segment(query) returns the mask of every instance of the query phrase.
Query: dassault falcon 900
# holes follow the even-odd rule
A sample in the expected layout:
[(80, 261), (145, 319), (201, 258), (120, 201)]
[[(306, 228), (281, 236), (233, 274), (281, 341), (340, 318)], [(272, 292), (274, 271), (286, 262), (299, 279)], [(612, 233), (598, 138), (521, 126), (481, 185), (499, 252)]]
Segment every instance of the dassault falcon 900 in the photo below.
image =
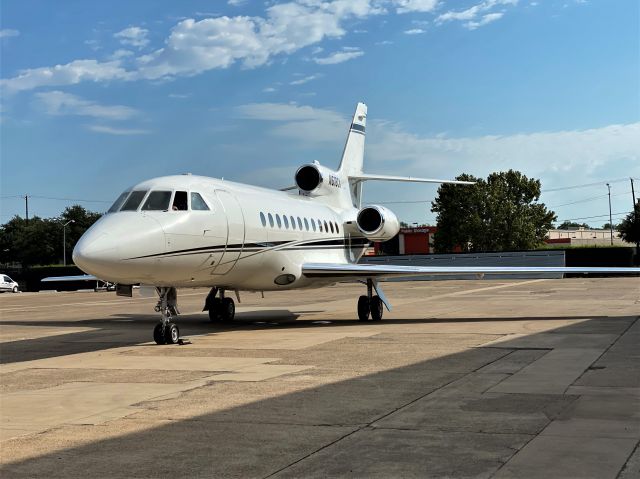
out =
[(316, 162), (301, 166), (295, 173), (296, 186), (280, 190), (273, 190), (206, 177), (187, 175), (161, 177), (142, 182), (123, 192), (108, 211), (80, 239), (73, 251), (73, 261), (91, 278), (118, 284), (119, 294), (131, 295), (132, 284), (154, 287), (159, 297), (156, 309), (162, 318), (154, 330), (154, 339), (159, 344), (179, 343), (179, 329), (171, 319), (178, 314), (176, 287), (211, 287), (204, 306), (212, 321), (232, 321), (235, 313), (235, 302), (224, 293), (231, 291), (239, 298), (239, 291), (262, 291), (321, 287), (341, 281), (356, 280), (366, 284), (366, 293), (357, 299), (357, 313), (360, 320), (381, 320), (384, 306), (391, 308), (378, 281), (391, 277), (431, 274), (490, 273), (639, 273), (640, 268), (498, 267), (430, 267), (357, 264), (370, 242), (389, 240), (399, 232), (399, 221), (393, 212), (381, 205), (361, 206), (363, 181), (389, 181), (468, 184), (470, 182), (369, 174), (363, 173), (363, 161), (367, 106), (359, 102), (351, 123), (339, 168), (334, 171)]

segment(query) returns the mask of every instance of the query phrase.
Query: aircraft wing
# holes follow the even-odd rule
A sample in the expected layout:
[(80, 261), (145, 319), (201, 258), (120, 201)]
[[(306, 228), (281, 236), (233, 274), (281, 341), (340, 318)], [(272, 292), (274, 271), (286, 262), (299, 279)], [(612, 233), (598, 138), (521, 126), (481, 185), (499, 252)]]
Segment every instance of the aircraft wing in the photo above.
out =
[(344, 264), (311, 263), (302, 265), (302, 275), (311, 278), (342, 279), (381, 279), (397, 277), (406, 277), (428, 275), (450, 275), (469, 274), (486, 275), (497, 274), (556, 273), (601, 274), (635, 274), (640, 275), (640, 267), (525, 267), (509, 266), (491, 267), (483, 266), (479, 267), (461, 266), (414, 266), (398, 265)]
[(427, 183), (450, 184), (472, 185), (476, 182), (457, 180), (450, 180), (427, 178), (411, 177), (395, 176), (389, 175), (367, 174), (364, 173), (356, 175), (350, 175), (348, 179), (360, 182), (365, 181), (388, 181), (411, 182)]
[(41, 279), (41, 282), (58, 282), (79, 281), (84, 281), (82, 280), (91, 281), (99, 281), (99, 278), (92, 275), (74, 275), (72, 276), (66, 276), (48, 277)]

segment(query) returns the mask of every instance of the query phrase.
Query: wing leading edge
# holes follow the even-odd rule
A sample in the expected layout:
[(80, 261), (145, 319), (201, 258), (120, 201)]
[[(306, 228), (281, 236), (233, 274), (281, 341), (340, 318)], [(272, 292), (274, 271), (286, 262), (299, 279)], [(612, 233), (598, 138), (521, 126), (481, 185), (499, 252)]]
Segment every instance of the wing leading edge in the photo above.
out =
[(511, 274), (544, 273), (556, 274), (561, 273), (596, 274), (640, 274), (640, 268), (636, 267), (517, 267), (513, 266), (499, 267), (476, 267), (412, 266), (390, 265), (346, 264), (311, 263), (302, 265), (302, 275), (311, 278), (332, 278), (341, 279), (350, 278), (357, 279), (370, 278), (405, 277), (429, 275), (489, 274)]

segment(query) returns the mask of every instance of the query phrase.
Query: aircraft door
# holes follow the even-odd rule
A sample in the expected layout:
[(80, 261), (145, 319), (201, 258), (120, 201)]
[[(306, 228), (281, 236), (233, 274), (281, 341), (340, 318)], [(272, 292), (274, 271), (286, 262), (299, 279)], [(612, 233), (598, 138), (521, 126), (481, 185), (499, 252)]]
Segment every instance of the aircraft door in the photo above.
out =
[(225, 190), (216, 190), (216, 195), (223, 207), (228, 225), (226, 247), (217, 267), (212, 272), (212, 274), (219, 275), (223, 275), (229, 272), (235, 265), (242, 252), (245, 238), (245, 225), (243, 211), (236, 197), (231, 193)]

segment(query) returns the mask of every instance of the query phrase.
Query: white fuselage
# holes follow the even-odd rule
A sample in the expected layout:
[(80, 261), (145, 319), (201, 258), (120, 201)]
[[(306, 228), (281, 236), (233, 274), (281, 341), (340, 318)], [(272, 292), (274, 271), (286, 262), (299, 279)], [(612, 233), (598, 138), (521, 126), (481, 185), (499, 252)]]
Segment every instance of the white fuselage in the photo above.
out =
[[(258, 291), (320, 286), (327, 285), (327, 280), (305, 278), (301, 273), (301, 266), (306, 263), (355, 263), (369, 243), (358, 231), (355, 221), (358, 210), (351, 205), (347, 207), (297, 193), (293, 194), (200, 176), (181, 175), (156, 178), (139, 184), (128, 191), (146, 192), (134, 210), (107, 213), (86, 232), (74, 249), (74, 262), (83, 270), (104, 280), (124, 284), (140, 284), (181, 287), (215, 286), (230, 289)], [(145, 201), (153, 191), (171, 192), (170, 206), (181, 192), (186, 192), (185, 197), (192, 198), (191, 193), (199, 193), (209, 210), (197, 210), (190, 200), (187, 209), (174, 211), (171, 206), (161, 210), (144, 210)]]

